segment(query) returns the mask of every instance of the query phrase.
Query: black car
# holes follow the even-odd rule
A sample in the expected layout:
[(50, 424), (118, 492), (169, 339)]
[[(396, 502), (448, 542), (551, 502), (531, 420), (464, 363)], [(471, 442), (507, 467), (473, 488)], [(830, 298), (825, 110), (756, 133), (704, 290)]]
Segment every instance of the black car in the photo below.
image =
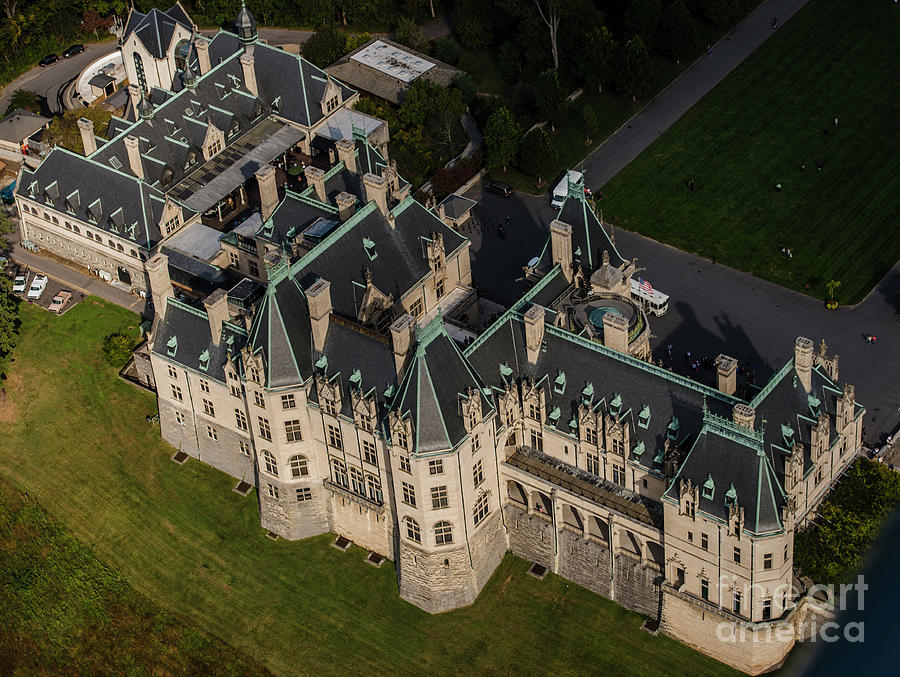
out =
[(496, 181), (492, 181), (486, 184), (485, 189), (498, 194), (504, 197), (509, 197), (512, 195), (513, 191), (512, 187), (504, 183)]
[(59, 57), (55, 54), (49, 54), (39, 61), (39, 66), (44, 67), (54, 63), (58, 61)]
[(62, 53), (63, 58), (69, 58), (77, 54), (83, 53), (85, 50), (84, 44), (76, 44), (70, 46), (64, 51)]

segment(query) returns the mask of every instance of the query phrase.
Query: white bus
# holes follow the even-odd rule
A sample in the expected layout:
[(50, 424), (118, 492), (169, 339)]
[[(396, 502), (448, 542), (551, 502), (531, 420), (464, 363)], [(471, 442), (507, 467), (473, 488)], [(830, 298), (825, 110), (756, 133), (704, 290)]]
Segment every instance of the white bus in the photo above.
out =
[(641, 304), (642, 308), (646, 311), (656, 316), (661, 316), (667, 313), (668, 307), (668, 302), (669, 296), (651, 287), (651, 292), (642, 287), (639, 280), (631, 279), (631, 295), (633, 300)]

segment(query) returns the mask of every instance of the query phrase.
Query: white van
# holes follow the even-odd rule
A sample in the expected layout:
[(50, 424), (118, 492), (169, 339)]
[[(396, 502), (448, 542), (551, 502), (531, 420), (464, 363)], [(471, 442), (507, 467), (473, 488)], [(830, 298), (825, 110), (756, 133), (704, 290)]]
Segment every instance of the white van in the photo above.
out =
[(582, 173), (574, 170), (570, 170), (553, 190), (551, 204), (555, 209), (560, 209), (568, 195), (569, 185), (579, 183), (582, 178)]
[(669, 296), (651, 287), (650, 291), (644, 288), (639, 280), (631, 279), (631, 296), (634, 301), (640, 303), (644, 310), (656, 316), (661, 316), (667, 313)]

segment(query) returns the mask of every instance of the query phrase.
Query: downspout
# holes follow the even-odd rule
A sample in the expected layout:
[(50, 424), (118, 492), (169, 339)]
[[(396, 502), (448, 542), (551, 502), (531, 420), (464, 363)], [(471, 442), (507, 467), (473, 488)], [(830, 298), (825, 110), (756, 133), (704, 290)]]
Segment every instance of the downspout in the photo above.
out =
[(195, 435), (195, 439), (197, 450), (197, 456), (198, 460), (201, 460), (200, 455), (199, 434), (198, 434), (196, 418), (197, 416), (193, 401), (190, 383), (189, 373), (187, 369), (185, 369), (186, 388), (188, 393), (192, 412), (192, 418)]
[(460, 486), (460, 493), (463, 516), (463, 525), (467, 551), (470, 563), (470, 568), (474, 570), (474, 566), (468, 534), (467, 523), (467, 509), (465, 503), (465, 495), (463, 489), (463, 482), (459, 452), (457, 452), (456, 456)]

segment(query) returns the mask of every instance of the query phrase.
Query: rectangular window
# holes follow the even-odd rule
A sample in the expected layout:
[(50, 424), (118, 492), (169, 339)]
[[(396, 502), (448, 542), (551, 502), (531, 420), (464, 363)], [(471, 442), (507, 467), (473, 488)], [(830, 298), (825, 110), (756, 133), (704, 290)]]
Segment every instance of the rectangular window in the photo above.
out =
[(488, 495), (486, 493), (482, 493), (477, 500), (473, 509), (473, 522), (476, 527), (487, 515), (489, 511)]
[(268, 420), (262, 417), (258, 417), (258, 421), (259, 433), (262, 438), (268, 441), (272, 441), (270, 425)]
[(624, 457), (624, 442), (618, 439), (614, 438), (612, 440), (612, 447), (613, 453)]
[(741, 613), (741, 593), (736, 590), (733, 594), (733, 611), (736, 615)]
[(175, 415), (175, 419), (177, 424), (184, 425), (185, 421), (185, 417), (183, 413), (181, 412), (177, 412), (176, 410)]
[(366, 482), (369, 498), (373, 501), (379, 504), (383, 503), (383, 497), (380, 482), (374, 475), (366, 475)]
[(210, 392), (209, 385), (208, 381), (201, 379), (200, 378), (199, 383), (201, 392), (208, 393)]
[(234, 252), (229, 252), (230, 265), (236, 268), (239, 268), (239, 259), (238, 255)]
[(482, 460), (480, 459), (473, 465), (473, 478), (474, 486), (478, 486), (484, 481), (484, 477)]
[(239, 386), (232, 384), (230, 387), (230, 391), (232, 396), (239, 398), (241, 397), (241, 391)]
[(246, 431), (248, 430), (248, 425), (246, 417), (243, 412), (239, 408), (234, 410), (236, 422), (237, 427), (241, 430)]
[(337, 411), (335, 401), (329, 398), (323, 398), (323, 405), (326, 412), (331, 415), (336, 415)]
[(444, 288), (444, 279), (438, 279), (435, 284), (435, 290), (436, 298), (439, 299), (444, 295), (445, 286)]
[(431, 491), (432, 503), (432, 509), (438, 509), (445, 508), (449, 505), (446, 485), (442, 485), (440, 486), (432, 487)]
[(422, 314), (423, 310), (423, 306), (422, 299), (420, 298), (411, 304), (409, 312), (414, 317), (418, 317)]
[(739, 547), (734, 547), (733, 552), (733, 559), (734, 563), (739, 564), (741, 563), (741, 551)]
[(295, 394), (286, 394), (281, 396), (282, 408), (286, 410), (296, 408)]
[(179, 401), (183, 401), (183, 396), (180, 387), (173, 385), (171, 386), (172, 392), (172, 397)]
[(693, 533), (692, 531), (688, 531), (687, 534), (687, 538), (688, 542), (693, 542)]
[(399, 458), (399, 464), (400, 468), (403, 472), (410, 473), (411, 469), (410, 460), (408, 456), (400, 455)]
[(701, 546), (704, 550), (708, 550), (708, 538), (707, 534), (703, 533), (702, 535), (701, 533)]
[(168, 364), (168, 374), (170, 378), (177, 379), (178, 377), (178, 373), (176, 369), (172, 366)]
[(402, 498), (403, 502), (413, 507), (417, 506), (416, 505), (415, 490), (413, 486), (406, 482), (401, 482), (402, 492)]
[(506, 411), (506, 422), (507, 426), (511, 426), (514, 421), (515, 413), (513, 408), (510, 404)]
[(217, 441), (218, 437), (217, 436), (217, 431), (214, 427), (207, 425), (207, 436), (214, 441)]
[(277, 500), (279, 497), (279, 491), (277, 487), (270, 483), (267, 483), (267, 492), (268, 496)]
[(762, 603), (762, 620), (765, 621), (771, 620), (771, 611), (772, 603), (770, 599), (765, 599)]
[(259, 277), (259, 269), (258, 264), (255, 260), (249, 259), (248, 262), (248, 268), (250, 275), (255, 277)]
[(265, 408), (265, 402), (262, 393), (259, 391), (254, 391), (254, 401), (256, 405), (261, 408)]
[(472, 438), (472, 451), (473, 453), (477, 452), (480, 448), (480, 439), (478, 434), (474, 434)]
[(250, 445), (243, 441), (239, 441), (239, 447), (240, 453), (248, 457), (250, 456)]
[(285, 421), (285, 430), (287, 442), (297, 442), (302, 440), (300, 421), (297, 419), (292, 420)]
[(364, 461), (377, 466), (377, 455), (376, 446), (373, 441), (363, 440), (362, 443), (362, 448)]
[(312, 499), (311, 492), (311, 488), (307, 487), (302, 488), (296, 488), (296, 502), (303, 502), (308, 501)]
[(429, 475), (438, 475), (443, 474), (443, 460), (430, 460), (428, 465), (429, 469)]
[(709, 601), (709, 581), (706, 579), (701, 579), (700, 584), (701, 596), (703, 600)]
[(529, 418), (538, 421), (540, 420), (540, 407), (530, 402), (529, 407)]
[(585, 428), (585, 438), (588, 443), (593, 445), (597, 445), (598, 441), (597, 430), (590, 428)]
[(602, 473), (600, 458), (599, 454), (593, 453), (587, 453), (587, 471), (593, 474), (597, 475), (601, 475)]
[(614, 483), (623, 486), (625, 485), (625, 470), (623, 466), (614, 463), (612, 464), (613, 480)]
[(530, 433), (531, 446), (538, 451), (542, 451), (543, 447), (542, 435), (538, 432), (534, 430), (531, 430)]
[(212, 417), (216, 416), (213, 403), (209, 400), (203, 399), (202, 401), (203, 405), (204, 413)]
[(333, 425), (327, 425), (328, 437), (328, 441), (329, 445), (337, 449), (342, 449), (342, 437), (341, 432), (339, 428)]
[(765, 553), (764, 556), (764, 570), (768, 570), (772, 569), (773, 565), (773, 553)]

